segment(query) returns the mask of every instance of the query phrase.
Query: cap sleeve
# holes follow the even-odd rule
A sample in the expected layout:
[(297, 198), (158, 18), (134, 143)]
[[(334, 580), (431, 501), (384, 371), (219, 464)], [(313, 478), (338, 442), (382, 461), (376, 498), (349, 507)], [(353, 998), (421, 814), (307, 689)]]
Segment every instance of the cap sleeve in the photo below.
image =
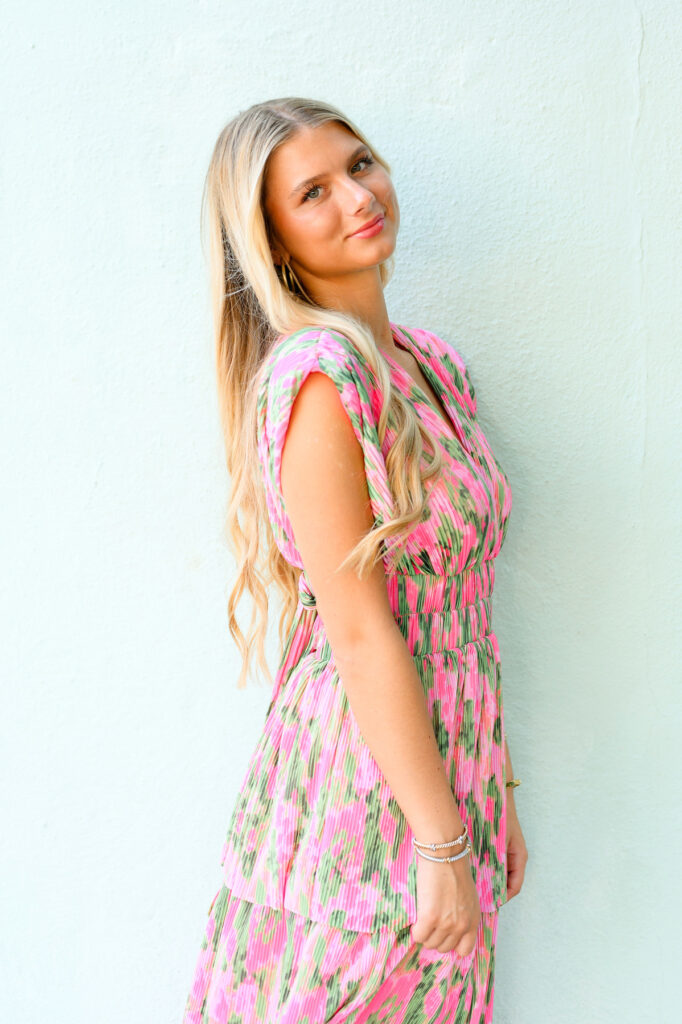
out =
[(277, 546), (290, 563), (302, 569), (303, 563), (294, 542), (292, 526), (286, 511), (281, 485), (281, 466), (284, 443), (294, 400), (306, 378), (313, 372), (323, 372), (333, 381), (363, 452), (368, 490), (375, 522), (379, 526), (390, 517), (392, 502), (385, 462), (379, 442), (375, 412), (380, 397), (371, 382), (368, 368), (351, 342), (343, 334), (326, 329), (314, 328), (298, 331), (277, 341), (266, 362), (258, 393), (258, 451), (264, 477), (266, 499)]

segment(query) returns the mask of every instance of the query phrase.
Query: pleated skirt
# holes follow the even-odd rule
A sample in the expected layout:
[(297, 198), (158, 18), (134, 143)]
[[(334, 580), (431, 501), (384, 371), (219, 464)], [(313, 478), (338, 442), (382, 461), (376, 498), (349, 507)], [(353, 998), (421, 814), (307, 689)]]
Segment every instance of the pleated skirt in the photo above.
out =
[(475, 949), (464, 958), (453, 951), (442, 953), (412, 941), (409, 926), (399, 931), (358, 932), (331, 927), (286, 910), (280, 910), (242, 900), (224, 884), (212, 901), (191, 988), (181, 1024), (425, 1024), (488, 1024), (492, 1021), (495, 957), (498, 911), (482, 912)]

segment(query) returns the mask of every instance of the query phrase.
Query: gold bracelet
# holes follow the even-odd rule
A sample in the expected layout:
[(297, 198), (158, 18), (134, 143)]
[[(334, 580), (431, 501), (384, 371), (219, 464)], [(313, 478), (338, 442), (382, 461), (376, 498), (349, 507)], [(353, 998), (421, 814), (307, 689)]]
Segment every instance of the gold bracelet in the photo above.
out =
[(516, 778), (514, 779), (508, 780), (506, 783), (506, 787), (510, 787), (514, 788), (521, 784), (521, 780)]

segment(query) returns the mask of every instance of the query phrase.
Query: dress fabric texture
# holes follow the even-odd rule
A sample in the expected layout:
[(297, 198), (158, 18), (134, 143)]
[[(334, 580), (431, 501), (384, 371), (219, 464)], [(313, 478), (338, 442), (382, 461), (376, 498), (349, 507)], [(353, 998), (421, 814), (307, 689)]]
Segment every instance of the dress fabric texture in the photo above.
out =
[(250, 759), (228, 827), (221, 857), (222, 885), (212, 902), (182, 1024), (488, 1024), (492, 1019), (498, 909), (506, 902), (506, 810), (504, 726), (499, 645), (491, 624), (495, 561), (504, 540), (512, 503), (511, 487), (478, 422), (475, 391), (463, 358), (453, 345), (430, 331), (391, 324), (395, 345), (411, 352), (448, 414), (448, 420), (400, 363), (386, 354), (392, 381), (434, 435), (441, 449), (442, 471), (427, 481), (428, 513), (399, 544), (384, 545), (383, 563), (392, 610), (418, 671), (449, 782), (473, 845), (469, 860), (482, 911), (476, 946), (467, 957), (430, 949), (411, 941), (410, 928), (417, 918), (416, 860), (410, 827), (361, 734), (347, 698), (286, 513), (280, 479), (282, 451), (294, 398), (310, 372), (323, 372), (334, 382), (363, 452), (369, 497), (376, 526), (393, 517), (386, 461), (396, 433), (389, 420), (382, 443), (377, 430), (383, 395), (369, 364), (341, 332), (312, 327), (278, 338), (263, 364), (258, 391), (258, 449), (270, 519), (279, 551), (299, 571), (299, 602), (280, 659), (262, 733)]

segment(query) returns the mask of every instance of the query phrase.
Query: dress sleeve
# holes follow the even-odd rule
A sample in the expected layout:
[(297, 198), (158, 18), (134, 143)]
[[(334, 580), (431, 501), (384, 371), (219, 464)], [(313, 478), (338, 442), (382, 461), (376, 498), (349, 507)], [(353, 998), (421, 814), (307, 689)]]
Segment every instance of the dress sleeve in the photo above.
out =
[(384, 457), (378, 439), (376, 413), (379, 396), (370, 379), (368, 368), (351, 342), (339, 332), (309, 327), (277, 341), (266, 362), (258, 394), (258, 452), (264, 478), (266, 498), (272, 526), (278, 548), (289, 562), (299, 568), (303, 568), (301, 557), (295, 545), (290, 521), (286, 511), (281, 485), (281, 466), (284, 443), (294, 400), (306, 378), (313, 372), (323, 372), (333, 381), (363, 451), (368, 490), (376, 525), (381, 525), (390, 515), (392, 500)]

